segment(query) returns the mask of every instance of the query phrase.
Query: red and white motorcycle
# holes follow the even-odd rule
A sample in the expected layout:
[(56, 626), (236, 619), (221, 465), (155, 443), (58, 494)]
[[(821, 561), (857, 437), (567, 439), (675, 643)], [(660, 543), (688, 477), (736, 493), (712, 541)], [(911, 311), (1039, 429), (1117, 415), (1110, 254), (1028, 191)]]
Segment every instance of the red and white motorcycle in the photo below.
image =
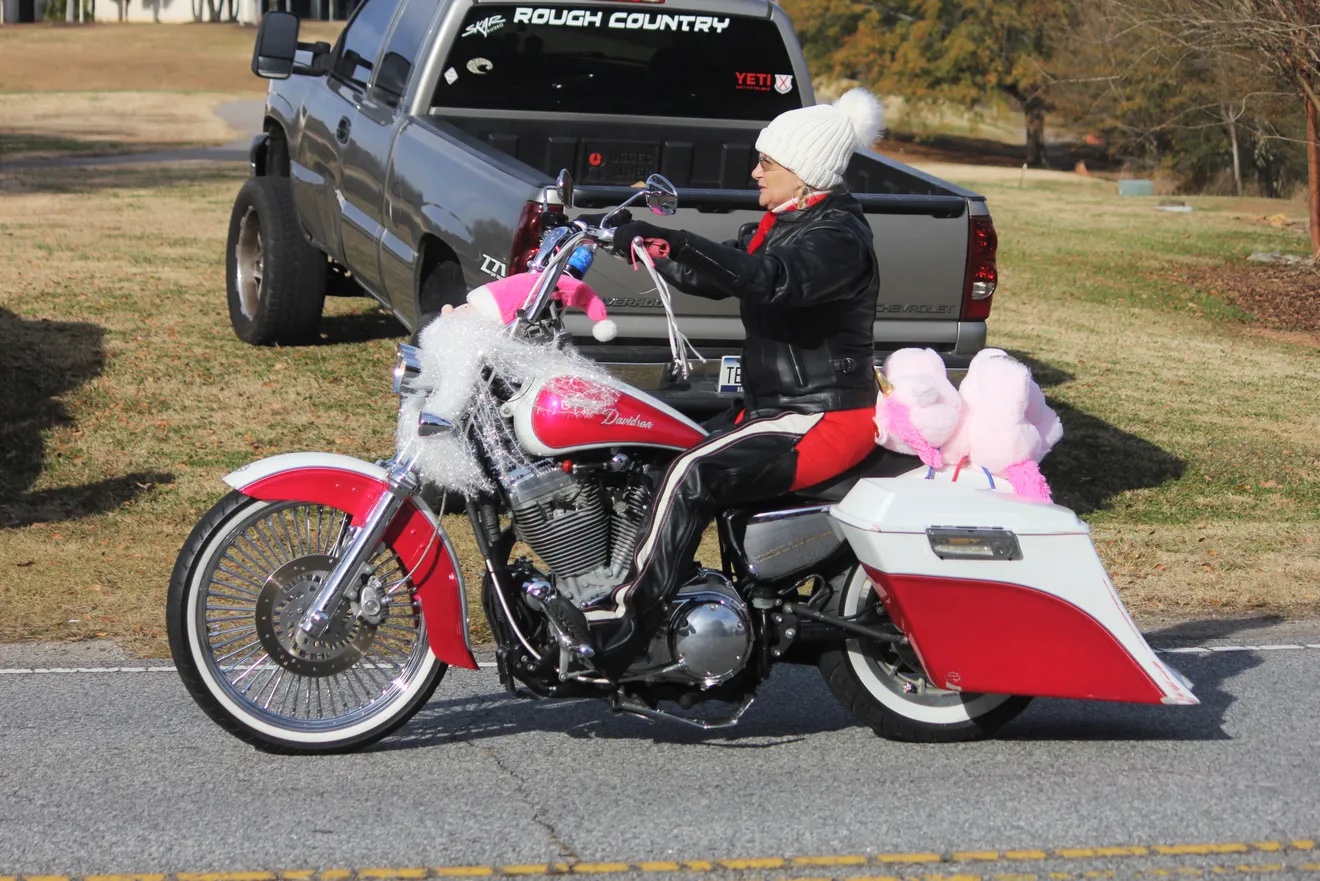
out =
[[(574, 353), (554, 292), (570, 260), (612, 242), (612, 231), (560, 218), (532, 264), (539, 276), (515, 322), (507, 328), (476, 314), (447, 315), (422, 333), (419, 347), (401, 346), (394, 375), (400, 406), (397, 453), (379, 464), (328, 453), (288, 453), (252, 463), (224, 478), (233, 489), (192, 529), (172, 573), (167, 614), (172, 654), (188, 690), (212, 719), (233, 734), (267, 751), (318, 753), (358, 748), (397, 730), (429, 700), (450, 665), (475, 669), (464, 583), (454, 548), (431, 502), (443, 491), (462, 494), (484, 568), (481, 596), (501, 683), (514, 695), (603, 699), (617, 711), (714, 727), (735, 724), (777, 662), (818, 665), (830, 689), (860, 720), (888, 739), (953, 742), (987, 736), (1023, 711), (1033, 696), (1176, 704), (1197, 704), (1186, 680), (1156, 657), (1123, 607), (1090, 541), (1088, 527), (1065, 507), (1021, 500), (1003, 490), (941, 479), (915, 459), (882, 451), (826, 486), (719, 515), (720, 569), (700, 568), (672, 600), (647, 655), (615, 681), (605, 680), (549, 621), (541, 606), (552, 592), (584, 607), (622, 581), (655, 486), (671, 459), (707, 436), (703, 427)], [(626, 205), (642, 197), (655, 213), (673, 213), (678, 197), (669, 182), (656, 175)], [(669, 314), (675, 370), (685, 371), (689, 349)], [(639, 241), (633, 252), (668, 303), (667, 290)], [(723, 702), (727, 713), (688, 712), (703, 701)], [(561, 200), (571, 205), (571, 182), (561, 174)], [(536, 555), (512, 557), (519, 541)]]

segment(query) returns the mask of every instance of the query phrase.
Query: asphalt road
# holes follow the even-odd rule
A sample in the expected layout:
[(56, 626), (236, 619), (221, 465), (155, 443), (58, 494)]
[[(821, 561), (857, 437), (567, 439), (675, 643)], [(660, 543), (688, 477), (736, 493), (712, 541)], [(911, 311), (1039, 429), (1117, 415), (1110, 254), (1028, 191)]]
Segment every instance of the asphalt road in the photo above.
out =
[[(255, 751), (210, 724), (170, 671), (144, 672), (147, 662), (0, 646), (0, 873), (70, 875), (389, 867), (494, 867), (611, 862), (692, 868), (759, 877), (889, 875), (935, 877), (923, 860), (940, 859), (947, 876), (1056, 879), (1170, 873), (1270, 872), (1320, 878), (1320, 852), (1309, 843), (1320, 831), (1320, 626), (1263, 632), (1225, 624), (1214, 637), (1181, 627), (1151, 634), (1154, 645), (1182, 649), (1167, 658), (1194, 681), (1202, 706), (1185, 708), (1039, 700), (994, 741), (956, 746), (916, 746), (885, 742), (852, 722), (811, 669), (784, 669), (733, 731), (708, 732), (610, 714), (599, 702), (525, 703), (502, 694), (493, 670), (452, 671), (433, 700), (405, 729), (367, 753), (321, 758), (272, 757)], [(1113, 858), (1061, 849), (1135, 845), (1150, 849)], [(76, 664), (136, 667), (125, 672), (31, 672)], [(864, 860), (861, 868), (819, 868), (841, 857)], [(967, 851), (988, 851), (1001, 862), (968, 863)], [(1030, 862), (1003, 870), (1009, 850)], [(800, 869), (791, 857), (830, 858)], [(1216, 844), (1179, 854), (1177, 845)]]

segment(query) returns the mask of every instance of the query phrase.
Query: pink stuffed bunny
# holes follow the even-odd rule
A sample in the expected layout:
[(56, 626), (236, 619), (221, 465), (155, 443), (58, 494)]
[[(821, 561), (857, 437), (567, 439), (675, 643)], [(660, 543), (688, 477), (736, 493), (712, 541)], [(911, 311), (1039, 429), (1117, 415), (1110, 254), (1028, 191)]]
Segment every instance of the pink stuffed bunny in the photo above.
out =
[[(480, 312), (504, 324), (512, 323), (539, 278), (539, 273), (525, 272), (516, 274), (484, 284), (468, 293), (466, 301)], [(592, 334), (600, 342), (609, 341), (617, 335), (617, 326), (608, 316), (605, 304), (588, 284), (565, 273), (560, 277), (554, 297), (566, 306), (582, 309), (594, 323)]]
[(886, 359), (882, 373), (882, 393), (877, 402), (877, 444), (894, 451), (917, 456), (928, 466), (939, 469), (944, 463), (940, 448), (953, 433), (959, 421), (962, 405), (958, 393), (948, 379), (945, 366), (940, 356), (932, 349), (905, 348), (894, 352)]
[(1052, 499), (1051, 491), (1037, 464), (1062, 436), (1062, 425), (1056, 413), (1049, 407), (1028, 368), (1000, 349), (984, 349), (973, 358), (960, 388), (963, 419), (942, 449), (950, 462), (961, 462), (965, 457), (977, 465), (1004, 476), (1012, 483), (1015, 493), (1024, 498), (1048, 501)]

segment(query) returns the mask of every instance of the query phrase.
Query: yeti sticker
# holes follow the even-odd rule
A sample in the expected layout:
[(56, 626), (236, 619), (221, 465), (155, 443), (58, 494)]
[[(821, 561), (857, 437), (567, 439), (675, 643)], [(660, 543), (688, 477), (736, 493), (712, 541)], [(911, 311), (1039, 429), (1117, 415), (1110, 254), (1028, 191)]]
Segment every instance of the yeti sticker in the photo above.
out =
[(780, 94), (786, 95), (793, 90), (793, 75), (775, 74), (774, 85), (774, 90)]

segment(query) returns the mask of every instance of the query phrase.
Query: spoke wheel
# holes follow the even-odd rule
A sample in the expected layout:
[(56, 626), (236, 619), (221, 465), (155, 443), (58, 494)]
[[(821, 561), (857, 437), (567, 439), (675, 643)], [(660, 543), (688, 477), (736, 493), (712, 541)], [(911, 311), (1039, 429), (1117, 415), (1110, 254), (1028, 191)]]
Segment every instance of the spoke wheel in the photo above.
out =
[(346, 513), (331, 507), (297, 502), (260, 502), (232, 493), (194, 530), (175, 570), (170, 599), (171, 646), (182, 676), (203, 708), (232, 732), (264, 748), (280, 751), (326, 752), (363, 745), (389, 733), (414, 713), (436, 687), (445, 669), (430, 652), (416, 590), (396, 553), (383, 544), (373, 553), (338, 608), (329, 609), (329, 628), (313, 640), (298, 626), (355, 530)]

